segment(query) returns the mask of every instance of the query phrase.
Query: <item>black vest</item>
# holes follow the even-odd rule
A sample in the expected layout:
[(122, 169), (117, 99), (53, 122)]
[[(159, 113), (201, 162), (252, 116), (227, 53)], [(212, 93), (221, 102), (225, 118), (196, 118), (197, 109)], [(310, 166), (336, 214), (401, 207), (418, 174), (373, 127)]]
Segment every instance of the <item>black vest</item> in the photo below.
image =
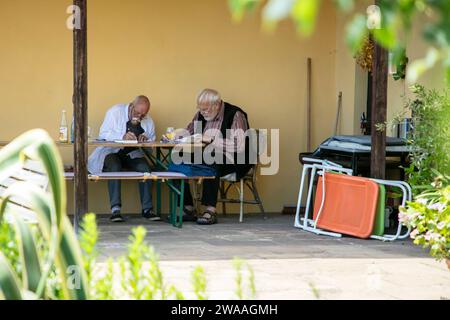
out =
[[(241, 178), (249, 171), (252, 166), (249, 162), (249, 139), (250, 138), (246, 137), (245, 142), (245, 147), (244, 154), (233, 153), (234, 160), (234, 164), (228, 164), (227, 165), (225, 155), (223, 159), (223, 164), (216, 165), (216, 168), (219, 172), (220, 175), (224, 168), (223, 166), (232, 166), (237, 175), (237, 179)], [(248, 130), (250, 127), (247, 114), (240, 108), (230, 104), (224, 101), (224, 116), (221, 128), (222, 137), (225, 139), (227, 137), (226, 133), (227, 129), (231, 129), (236, 112), (241, 112), (245, 117)], [(200, 113), (198, 119), (202, 124), (202, 129), (204, 133), (207, 121)], [(245, 164), (237, 164), (238, 157), (245, 156)], [(225, 153), (225, 150), (222, 152)]]

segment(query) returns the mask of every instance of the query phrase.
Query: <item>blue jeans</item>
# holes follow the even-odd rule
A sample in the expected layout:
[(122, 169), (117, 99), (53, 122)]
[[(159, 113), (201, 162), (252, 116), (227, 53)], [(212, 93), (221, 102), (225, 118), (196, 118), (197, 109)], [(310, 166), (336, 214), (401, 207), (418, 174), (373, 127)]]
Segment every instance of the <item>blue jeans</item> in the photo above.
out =
[[(132, 159), (127, 155), (121, 152), (113, 154), (109, 154), (105, 159), (103, 170), (103, 172), (119, 172), (124, 170), (124, 168), (138, 172), (146, 172), (150, 173), (151, 171), (150, 167), (144, 158), (140, 158)], [(152, 201), (152, 192), (151, 194), (152, 182), (148, 180), (144, 182), (138, 182), (142, 209), (147, 210), (153, 208)], [(117, 206), (121, 207), (121, 180), (108, 180), (108, 187), (110, 203), (111, 208)]]

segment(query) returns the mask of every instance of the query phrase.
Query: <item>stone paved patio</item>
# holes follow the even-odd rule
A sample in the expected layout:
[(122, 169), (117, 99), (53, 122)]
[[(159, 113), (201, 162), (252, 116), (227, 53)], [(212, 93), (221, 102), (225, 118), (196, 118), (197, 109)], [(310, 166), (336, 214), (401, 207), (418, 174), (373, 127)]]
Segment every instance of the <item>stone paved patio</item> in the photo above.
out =
[(364, 240), (347, 237), (339, 239), (315, 235), (293, 228), (293, 217), (270, 213), (266, 221), (259, 215), (247, 215), (243, 224), (238, 223), (238, 216), (219, 217), (219, 224), (211, 226), (199, 226), (191, 222), (185, 223), (182, 229), (177, 229), (164, 222), (148, 222), (136, 215), (127, 216), (128, 222), (121, 224), (110, 224), (107, 214), (99, 216), (99, 225), (101, 232), (99, 247), (102, 259), (112, 256), (117, 257), (125, 252), (131, 230), (134, 226), (143, 225), (148, 229), (147, 241), (155, 247), (160, 256), (162, 269), (168, 282), (175, 284), (178, 288), (186, 292), (190, 290), (190, 273), (196, 265), (202, 265), (207, 273), (210, 298), (229, 299), (234, 297), (234, 272), (231, 261), (235, 257), (246, 259), (255, 270), (256, 284), (259, 299), (315, 299), (313, 288), (317, 291), (320, 299), (450, 299), (450, 273), (444, 262), (439, 263), (430, 258), (426, 252), (413, 244), (410, 240), (385, 243), (374, 240)]

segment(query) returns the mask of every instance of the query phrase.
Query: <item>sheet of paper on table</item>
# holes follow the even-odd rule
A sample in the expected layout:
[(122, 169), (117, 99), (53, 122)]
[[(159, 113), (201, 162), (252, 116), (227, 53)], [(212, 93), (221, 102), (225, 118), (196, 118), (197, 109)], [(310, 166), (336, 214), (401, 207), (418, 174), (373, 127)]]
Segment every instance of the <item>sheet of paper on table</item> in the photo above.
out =
[(201, 143), (202, 141), (202, 135), (200, 134), (194, 134), (194, 135), (181, 138), (175, 140), (176, 143)]
[(136, 140), (116, 140), (113, 142), (117, 143), (122, 144), (138, 144), (138, 141)]
[(147, 175), (150, 173), (136, 172), (121, 171), (120, 173), (114, 172), (104, 172), (96, 174), (93, 176), (106, 177), (115, 177), (119, 175), (122, 177), (140, 177), (146, 175)]
[(175, 172), (152, 172), (153, 177), (154, 176), (163, 177), (186, 177), (186, 175), (181, 173)]

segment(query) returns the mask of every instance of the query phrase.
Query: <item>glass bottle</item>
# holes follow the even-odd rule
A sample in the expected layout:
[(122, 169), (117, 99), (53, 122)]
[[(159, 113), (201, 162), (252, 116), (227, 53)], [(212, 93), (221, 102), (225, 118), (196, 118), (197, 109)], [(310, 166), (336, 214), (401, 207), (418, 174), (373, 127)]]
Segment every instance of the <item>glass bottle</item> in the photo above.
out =
[(60, 125), (59, 134), (59, 141), (63, 143), (67, 143), (68, 141), (68, 129), (66, 117), (66, 112), (64, 109), (62, 112), (62, 116)]

